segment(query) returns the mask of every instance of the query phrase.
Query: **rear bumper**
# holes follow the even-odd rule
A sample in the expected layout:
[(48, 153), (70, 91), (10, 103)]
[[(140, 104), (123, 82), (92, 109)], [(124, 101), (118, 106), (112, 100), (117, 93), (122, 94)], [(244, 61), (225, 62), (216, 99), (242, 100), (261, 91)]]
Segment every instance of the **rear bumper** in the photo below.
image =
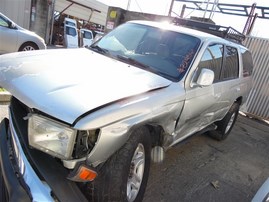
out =
[(9, 123), (8, 119), (4, 119), (1, 123), (0, 128), (0, 162), (3, 179), (3, 186), (5, 186), (8, 201), (44, 201), (48, 202), (57, 200), (58, 201), (87, 201), (85, 197), (75, 183), (67, 179), (68, 171), (58, 162), (53, 158), (48, 155), (36, 150), (32, 150), (20, 143), (19, 136), (14, 128), (12, 121)]

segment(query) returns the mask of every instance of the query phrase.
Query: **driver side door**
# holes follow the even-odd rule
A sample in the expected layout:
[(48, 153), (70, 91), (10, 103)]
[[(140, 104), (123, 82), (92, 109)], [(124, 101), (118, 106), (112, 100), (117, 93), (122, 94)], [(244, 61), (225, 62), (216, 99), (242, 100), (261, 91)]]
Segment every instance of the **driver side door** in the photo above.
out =
[(193, 79), (194, 84), (197, 80), (199, 75), (202, 69), (206, 68), (212, 70), (214, 73), (214, 80), (212, 85), (206, 86), (200, 86), (186, 87), (186, 101), (176, 128), (176, 138), (178, 141), (183, 138), (203, 129), (205, 127), (210, 124), (216, 115), (219, 106), (221, 95), (221, 82), (220, 82), (222, 63), (223, 65), (224, 51), (224, 45), (215, 43), (209, 45), (204, 52), (202, 57), (197, 67), (195, 75)]

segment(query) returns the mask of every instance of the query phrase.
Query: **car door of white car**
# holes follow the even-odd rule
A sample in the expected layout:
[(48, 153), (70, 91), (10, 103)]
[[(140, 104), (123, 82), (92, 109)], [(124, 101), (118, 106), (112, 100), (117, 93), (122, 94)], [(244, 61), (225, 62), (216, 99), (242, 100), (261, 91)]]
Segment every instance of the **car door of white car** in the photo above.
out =
[(224, 51), (224, 45), (220, 44), (211, 44), (206, 48), (200, 61), (197, 68), (195, 75), (193, 79), (194, 84), (197, 80), (199, 75), (202, 69), (206, 68), (212, 70), (214, 73), (214, 80), (212, 85), (206, 86), (201, 86), (195, 85), (186, 89), (186, 101), (177, 125), (175, 135), (175, 142), (179, 141), (187, 136), (199, 131), (212, 122), (218, 115), (221, 105), (222, 85), (220, 81), (221, 75), (221, 70), (223, 61)]
[(64, 25), (64, 38), (65, 44), (67, 48), (78, 48), (78, 32), (76, 27), (65, 24)]
[(81, 45), (82, 47), (89, 46), (92, 44), (93, 40), (93, 34), (91, 30), (85, 29), (80, 29), (81, 36), (79, 37), (82, 39), (82, 43)]
[(15, 25), (3, 16), (1, 14), (0, 17), (0, 54), (17, 51), (17, 45), (18, 35), (17, 30)]

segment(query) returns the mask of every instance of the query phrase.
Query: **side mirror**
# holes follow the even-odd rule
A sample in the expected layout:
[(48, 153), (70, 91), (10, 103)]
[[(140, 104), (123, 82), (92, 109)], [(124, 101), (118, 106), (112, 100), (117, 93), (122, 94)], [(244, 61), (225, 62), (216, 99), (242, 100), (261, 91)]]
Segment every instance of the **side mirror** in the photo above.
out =
[(17, 29), (16, 24), (15, 24), (12, 22), (10, 22), (9, 27), (12, 29)]
[(203, 68), (201, 71), (199, 76), (197, 80), (197, 84), (200, 86), (208, 86), (212, 84), (214, 80), (214, 73), (213, 71), (209, 69)]

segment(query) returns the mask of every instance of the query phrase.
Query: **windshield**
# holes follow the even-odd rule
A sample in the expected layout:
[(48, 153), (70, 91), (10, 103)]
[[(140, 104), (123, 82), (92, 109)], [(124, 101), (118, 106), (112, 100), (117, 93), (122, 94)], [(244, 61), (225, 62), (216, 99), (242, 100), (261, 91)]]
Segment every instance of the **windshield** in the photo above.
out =
[(183, 77), (189, 66), (200, 44), (200, 39), (186, 34), (165, 30), (145, 25), (130, 23), (126, 23), (116, 28), (105, 36), (99, 41), (92, 45), (92, 49), (130, 64), (147, 70), (153, 72), (173, 81), (178, 81)]

